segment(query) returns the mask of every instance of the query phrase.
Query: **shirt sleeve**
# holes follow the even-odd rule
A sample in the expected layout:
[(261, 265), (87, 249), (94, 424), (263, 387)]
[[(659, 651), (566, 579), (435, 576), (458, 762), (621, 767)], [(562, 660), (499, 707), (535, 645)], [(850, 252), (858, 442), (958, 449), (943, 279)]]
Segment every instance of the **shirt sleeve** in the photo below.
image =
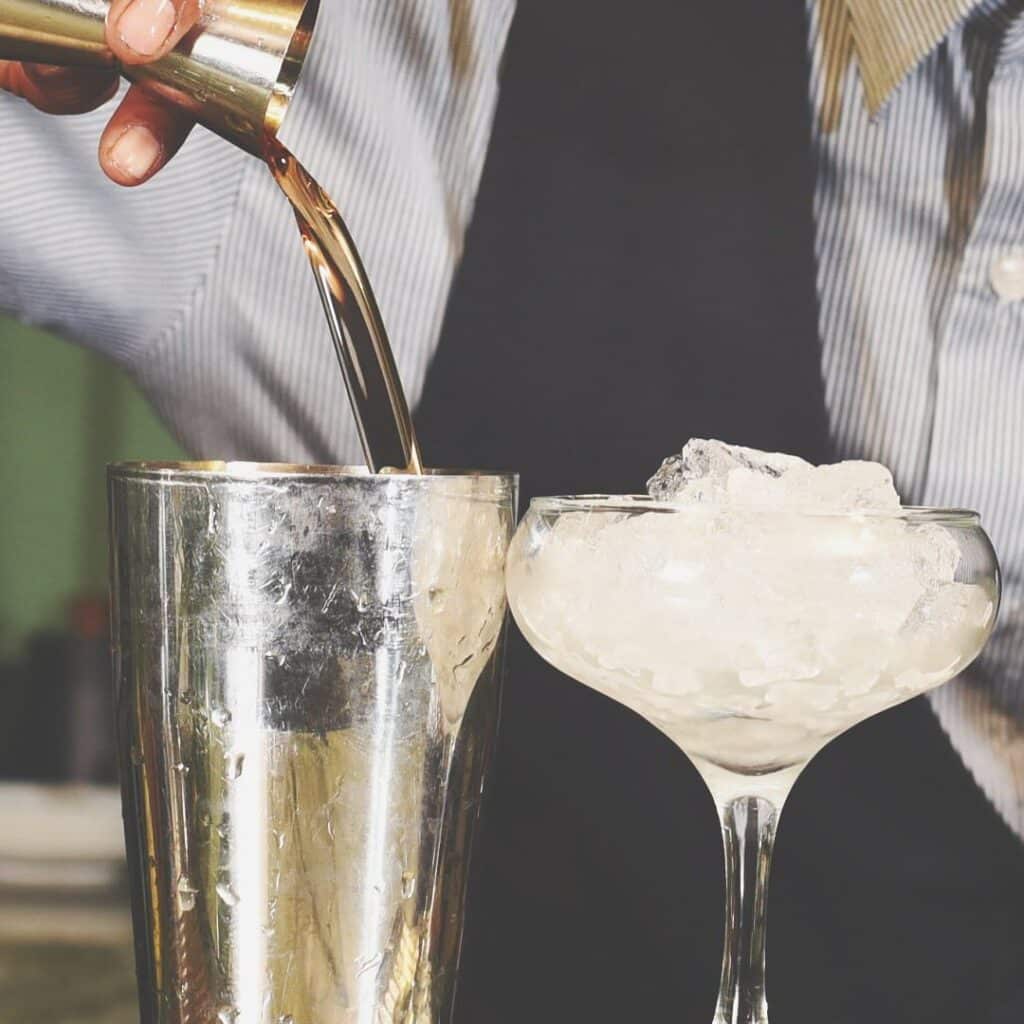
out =
[[(100, 351), (128, 369), (185, 446), (197, 457), (275, 461), (362, 462), (357, 435), (320, 305), (289, 208), (263, 164), (198, 128), (180, 155), (151, 183), (130, 191), (108, 184), (95, 163), (97, 138), (111, 108), (78, 118), (51, 118), (4, 94), (0, 106), (5, 128), (6, 158), (0, 165), (0, 307)], [(374, 286), (411, 404), (417, 403), (440, 332), (444, 310), (478, 188), (498, 94), (498, 72), (515, 0), (350, 0), (322, 4), (313, 44), (280, 136), (335, 199), (359, 247)]]

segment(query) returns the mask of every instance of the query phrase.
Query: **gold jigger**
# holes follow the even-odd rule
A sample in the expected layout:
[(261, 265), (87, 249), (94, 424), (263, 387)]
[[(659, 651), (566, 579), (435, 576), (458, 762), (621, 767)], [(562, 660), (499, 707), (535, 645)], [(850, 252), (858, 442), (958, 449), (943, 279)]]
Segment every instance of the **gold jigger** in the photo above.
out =
[(171, 53), (152, 64), (127, 66), (119, 63), (105, 42), (105, 24), (110, 0), (4, 0), (0, 5), (0, 58), (51, 64), (116, 68), (124, 77), (182, 108), (205, 127), (252, 154), (261, 156), (263, 137), (276, 134), (293, 93), (310, 42), (320, 0), (207, 0), (199, 22)]

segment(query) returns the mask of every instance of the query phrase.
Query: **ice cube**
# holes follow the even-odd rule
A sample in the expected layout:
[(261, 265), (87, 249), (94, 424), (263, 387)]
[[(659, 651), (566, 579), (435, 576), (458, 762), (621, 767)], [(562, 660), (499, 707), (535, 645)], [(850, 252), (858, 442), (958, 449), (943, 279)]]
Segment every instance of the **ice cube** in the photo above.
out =
[(648, 481), (648, 494), (657, 500), (683, 502), (718, 501), (726, 495), (731, 474), (738, 470), (775, 480), (796, 467), (812, 468), (805, 461), (795, 456), (777, 453), (767, 453), (714, 440), (691, 439), (684, 447), (681, 453), (665, 459), (657, 473)]
[(861, 696), (871, 690), (881, 677), (881, 672), (872, 667), (854, 664), (840, 673), (839, 678), (840, 687), (843, 693), (849, 696)]
[(787, 706), (795, 710), (799, 709), (815, 711), (825, 711), (835, 705), (840, 696), (840, 690), (837, 686), (820, 683), (794, 682), (782, 682), (775, 684), (768, 689), (766, 697), (769, 704)]
[(656, 693), (668, 696), (674, 696), (695, 693), (701, 689), (701, 681), (699, 676), (691, 669), (681, 666), (675, 666), (670, 669), (659, 666), (652, 674), (652, 689)]
[(816, 467), (795, 456), (778, 453), (768, 453), (713, 440), (691, 439), (680, 454), (665, 459), (659, 471), (648, 481), (648, 492), (654, 499), (682, 503), (710, 502), (762, 507), (783, 507), (834, 510), (892, 510), (901, 507), (890, 471), (881, 464), (854, 460)]
[(894, 486), (891, 472), (882, 464), (852, 460), (829, 465), (797, 467), (786, 473), (780, 483), (785, 493), (783, 503), (795, 507), (841, 511), (866, 510), (895, 510), (900, 508), (900, 498)]
[(929, 630), (938, 636), (960, 630), (984, 630), (990, 627), (995, 608), (984, 588), (976, 585), (956, 583), (948, 583), (933, 591), (927, 592), (915, 606), (905, 626), (906, 631)]
[(736, 468), (729, 474), (723, 500), (729, 504), (747, 507), (766, 508), (779, 508), (787, 503), (787, 491), (785, 483), (789, 474), (775, 476), (753, 470), (742, 468)]
[(913, 530), (908, 540), (911, 547), (914, 570), (918, 580), (927, 587), (933, 588), (940, 584), (953, 582), (962, 557), (960, 547), (956, 539), (947, 528), (935, 524), (926, 524)]

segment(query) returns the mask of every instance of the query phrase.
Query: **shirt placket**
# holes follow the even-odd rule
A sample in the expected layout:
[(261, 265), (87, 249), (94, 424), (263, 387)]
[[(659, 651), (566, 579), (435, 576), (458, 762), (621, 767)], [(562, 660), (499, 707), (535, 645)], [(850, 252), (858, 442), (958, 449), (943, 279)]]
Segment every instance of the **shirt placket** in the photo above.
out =
[(997, 675), (1007, 684), (1020, 674), (1024, 632), (1024, 310), (1024, 124), (1024, 26), (1016, 25), (1007, 38), (989, 86), (985, 108), (975, 114), (986, 117), (984, 185), (937, 350), (934, 367), (934, 414), (922, 500), (929, 505), (976, 507), (1000, 555), (1004, 574), (1004, 599), (999, 634), (985, 658), (998, 663)]

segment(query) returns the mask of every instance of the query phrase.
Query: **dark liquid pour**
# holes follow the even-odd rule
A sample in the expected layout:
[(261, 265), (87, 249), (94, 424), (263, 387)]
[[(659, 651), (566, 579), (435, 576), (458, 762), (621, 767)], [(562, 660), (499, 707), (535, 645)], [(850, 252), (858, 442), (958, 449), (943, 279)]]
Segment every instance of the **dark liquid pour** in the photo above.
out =
[(278, 184), (291, 203), (318, 288), (357, 423), (367, 464), (373, 473), (385, 468), (422, 472), (422, 462), (408, 406), (387, 335), (361, 259), (339, 213), (331, 199), (291, 153), (276, 140), (266, 140), (265, 157)]

